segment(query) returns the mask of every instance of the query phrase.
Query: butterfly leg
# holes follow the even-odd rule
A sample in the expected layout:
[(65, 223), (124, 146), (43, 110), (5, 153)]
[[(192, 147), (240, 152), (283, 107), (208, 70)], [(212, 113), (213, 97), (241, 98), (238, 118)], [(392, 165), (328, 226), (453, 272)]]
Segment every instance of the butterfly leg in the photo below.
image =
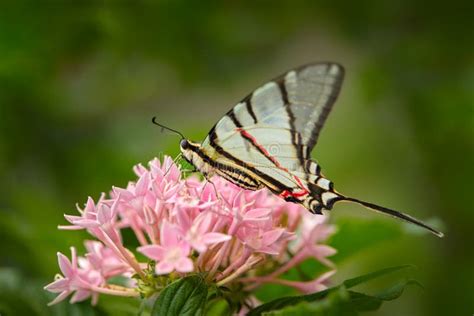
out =
[(182, 154), (180, 154), (182, 153), (178, 154), (176, 158), (173, 160), (173, 164), (170, 164), (170, 165), (166, 171), (164, 175), (165, 178), (167, 175), (171, 170), (173, 166), (176, 166), (178, 161), (182, 158)]
[(215, 183), (210, 180), (207, 180), (213, 187), (217, 198), (220, 200), (221, 198), (221, 196), (216, 187)]
[[(201, 190), (200, 198), (201, 200), (203, 199), (203, 195), (206, 187), (209, 182), (210, 182), (207, 178)], [(214, 185), (214, 189), (216, 193), (216, 197), (217, 195), (217, 190), (216, 190)]]
[(206, 181), (203, 186), (201, 190), (200, 196), (200, 200), (204, 199), (203, 198), (204, 191), (206, 187), (208, 182)]
[[(206, 184), (205, 184), (206, 186), (208, 182), (209, 183), (213, 186), (215, 194), (217, 199), (221, 202), (223, 201), (223, 199), (221, 195), (217, 189), (216, 185), (215, 184), (211, 179), (214, 175), (214, 173), (212, 172), (210, 173), (202, 173), (205, 179), (206, 179)], [(204, 192), (204, 187), (203, 190)]]

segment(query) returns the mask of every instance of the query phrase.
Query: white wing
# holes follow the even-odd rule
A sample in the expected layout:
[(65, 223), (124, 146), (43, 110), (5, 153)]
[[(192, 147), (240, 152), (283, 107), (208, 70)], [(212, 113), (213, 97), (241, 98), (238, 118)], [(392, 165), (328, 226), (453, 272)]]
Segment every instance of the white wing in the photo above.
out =
[(338, 95), (344, 75), (343, 67), (334, 63), (320, 63), (307, 65), (291, 71), (265, 84), (256, 90), (239, 103), (216, 124), (202, 144), (203, 150), (211, 154), (216, 161), (231, 162), (243, 162), (254, 167), (265, 174), (271, 173), (272, 177), (288, 187), (299, 187), (294, 175), (306, 181), (311, 181), (310, 174), (318, 175), (318, 168), (316, 164), (310, 161), (310, 154), (317, 141), (319, 133)]

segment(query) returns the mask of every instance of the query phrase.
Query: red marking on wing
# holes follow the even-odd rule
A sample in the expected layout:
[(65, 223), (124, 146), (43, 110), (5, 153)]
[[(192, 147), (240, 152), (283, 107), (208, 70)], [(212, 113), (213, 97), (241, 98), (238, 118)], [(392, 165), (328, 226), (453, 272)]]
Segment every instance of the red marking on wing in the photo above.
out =
[(287, 190), (284, 190), (279, 196), (283, 198), (286, 198), (290, 196), (295, 198), (302, 197), (303, 197), (309, 194), (309, 192), (305, 189), (302, 190), (304, 191), (296, 192), (291, 192)]
[(281, 170), (286, 172), (292, 176), (295, 180), (302, 191), (298, 192), (293, 192), (285, 190), (279, 195), (284, 198), (291, 196), (296, 198), (305, 196), (309, 194), (308, 190), (302, 183), (300, 178), (290, 173), (288, 169), (282, 166), (277, 159), (270, 154), (266, 149), (266, 148), (259, 144), (255, 137), (242, 128), (237, 129), (241, 134), (242, 136), (250, 141), (260, 150), (262, 154), (275, 164), (275, 166)]

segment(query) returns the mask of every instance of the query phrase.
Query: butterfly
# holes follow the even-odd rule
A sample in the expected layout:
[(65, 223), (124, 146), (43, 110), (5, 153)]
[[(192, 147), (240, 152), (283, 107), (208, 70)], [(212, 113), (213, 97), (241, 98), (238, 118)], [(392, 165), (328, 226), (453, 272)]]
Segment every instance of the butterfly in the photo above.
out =
[(328, 62), (308, 64), (291, 70), (259, 87), (231, 109), (227, 114), (216, 123), (202, 143), (197, 143), (183, 138), (180, 143), (181, 155), (208, 179), (216, 174), (244, 189), (255, 190), (266, 188), (286, 201), (300, 204), (314, 214), (322, 214), (322, 210), (331, 210), (336, 202), (345, 201), (357, 203), (365, 207), (406, 221), (422, 227), (442, 238), (443, 234), (412, 216), (374, 204), (346, 196), (336, 191), (332, 182), (323, 176), (319, 164), (311, 158), (311, 153), (316, 144), (321, 130), (338, 96), (343, 81), (345, 69), (337, 63)]

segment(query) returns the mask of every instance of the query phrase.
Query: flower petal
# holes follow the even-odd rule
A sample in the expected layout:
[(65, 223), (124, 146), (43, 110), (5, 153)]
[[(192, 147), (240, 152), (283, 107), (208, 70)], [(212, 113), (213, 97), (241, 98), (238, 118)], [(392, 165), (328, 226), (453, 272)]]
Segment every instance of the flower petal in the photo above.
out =
[(158, 261), (163, 259), (165, 254), (165, 250), (162, 246), (156, 245), (146, 245), (148, 246), (143, 246), (136, 249), (143, 254), (151, 259), (155, 260), (159, 260)]
[(68, 278), (74, 275), (75, 271), (70, 261), (66, 256), (59, 252), (57, 254), (58, 258), (58, 262), (60, 269), (64, 276), (64, 277)]
[(209, 245), (223, 242), (227, 241), (231, 239), (231, 236), (221, 233), (216, 233), (212, 232), (206, 234), (202, 237), (202, 241), (206, 244)]
[(192, 260), (186, 257), (183, 257), (179, 259), (175, 264), (176, 271), (184, 273), (191, 272), (195, 269), (194, 268)]
[(193, 248), (200, 253), (205, 252), (207, 249), (208, 248), (204, 242), (201, 241), (203, 240), (193, 240), (189, 242), (192, 247)]
[(141, 176), (143, 173), (147, 172), (147, 170), (142, 164), (138, 164), (133, 167), (133, 170), (137, 176)]
[(178, 245), (178, 231), (172, 224), (167, 221), (164, 221), (161, 229), (161, 233), (160, 235), (161, 239), (161, 243), (165, 248), (173, 247)]
[(51, 306), (56, 304), (62, 301), (66, 298), (68, 297), (71, 292), (72, 291), (65, 291), (60, 294), (52, 301), (48, 303), (48, 306)]
[(174, 269), (174, 267), (172, 263), (165, 261), (160, 261), (162, 262), (158, 263), (155, 269), (156, 273), (159, 275), (167, 274), (171, 273)]
[(96, 208), (93, 198), (89, 196), (85, 205), (85, 207), (83, 211), (85, 213), (95, 212), (95, 208)]
[(148, 190), (150, 181), (150, 176), (148, 172), (140, 176), (140, 178), (137, 183), (135, 189), (135, 195), (145, 195)]
[(61, 278), (45, 286), (44, 289), (50, 292), (55, 293), (59, 293), (65, 291), (69, 289), (69, 280), (64, 278)]
[(317, 245), (313, 247), (314, 250), (310, 252), (315, 256), (318, 257), (326, 257), (331, 256), (337, 253), (337, 250), (332, 247), (325, 245)]
[(102, 204), (99, 208), (99, 209), (97, 213), (97, 219), (100, 224), (105, 224), (111, 221), (113, 213), (110, 207)]
[(177, 207), (176, 217), (177, 221), (178, 224), (183, 231), (185, 231), (189, 230), (192, 224), (192, 221), (187, 211), (187, 209), (180, 204), (178, 204)]
[(259, 252), (275, 256), (279, 255), (279, 251), (276, 250), (271, 247), (267, 246), (259, 249), (256, 249), (257, 252)]
[(64, 218), (69, 222), (72, 224), (76, 221), (83, 219), (83, 217), (81, 216), (70, 215), (64, 214)]
[(263, 241), (262, 241), (264, 245), (270, 245), (274, 243), (281, 237), (285, 230), (286, 229), (280, 228), (265, 232), (263, 235)]
[(90, 291), (80, 289), (82, 290), (77, 290), (70, 300), (70, 303), (73, 304), (79, 302), (80, 302), (90, 297), (91, 293)]
[(129, 190), (117, 187), (113, 187), (113, 191), (116, 196), (120, 196), (121, 200), (123, 201), (127, 201), (133, 198), (134, 196)]
[(245, 213), (245, 215), (244, 215), (246, 219), (255, 219), (259, 218), (266, 217), (270, 214), (272, 210), (268, 208), (255, 208), (257, 209), (253, 209)]
[(81, 219), (73, 221), (73, 224), (79, 226), (83, 228), (95, 228), (99, 226), (100, 226), (99, 222), (95, 220), (89, 219)]

